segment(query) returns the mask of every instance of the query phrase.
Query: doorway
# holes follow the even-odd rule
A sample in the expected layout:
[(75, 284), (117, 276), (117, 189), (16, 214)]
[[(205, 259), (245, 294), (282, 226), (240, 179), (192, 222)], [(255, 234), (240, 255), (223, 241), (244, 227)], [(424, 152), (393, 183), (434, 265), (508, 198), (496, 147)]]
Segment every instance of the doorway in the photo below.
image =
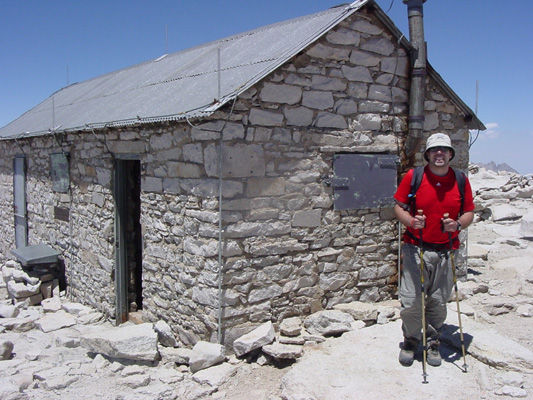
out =
[(123, 159), (117, 158), (115, 165), (114, 187), (115, 205), (115, 279), (116, 301), (116, 324), (118, 325), (129, 320), (129, 313), (142, 310), (143, 306), (142, 283), (142, 232), (140, 219), (141, 209), (140, 195), (141, 191), (141, 170), (140, 159)]

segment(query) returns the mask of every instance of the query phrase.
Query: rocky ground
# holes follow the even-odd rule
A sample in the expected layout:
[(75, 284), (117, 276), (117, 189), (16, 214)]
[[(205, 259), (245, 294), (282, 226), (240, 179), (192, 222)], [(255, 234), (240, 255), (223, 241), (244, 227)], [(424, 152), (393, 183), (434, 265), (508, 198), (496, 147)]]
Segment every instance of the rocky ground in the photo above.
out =
[[(440, 368), (427, 367), (427, 378), (424, 384), (420, 354), (412, 367), (403, 367), (396, 361), (402, 340), (397, 301), (373, 305), (354, 303), (318, 313), (303, 321), (289, 320), (274, 333), (267, 324), (254, 338), (243, 338), (237, 351), (247, 353), (240, 357), (223, 357), (223, 349), (211, 348), (213, 353), (198, 355), (199, 350), (175, 349), (164, 324), (145, 330), (145, 324), (116, 328), (103, 321), (98, 313), (63, 298), (45, 301), (39, 306), (18, 306), (16, 312), (8, 301), (0, 305), (0, 365), (0, 399), (192, 399), (232, 399), (303, 400), (408, 398), (417, 400), (429, 398), (478, 399), (533, 398), (533, 253), (532, 182), (530, 178), (510, 173), (498, 173), (473, 168), (470, 176), (476, 195), (476, 223), (468, 229), (468, 280), (458, 283), (462, 323), (466, 348), (466, 373), (463, 362), (455, 301), (451, 301), (442, 351), (444, 362)], [(123, 335), (114, 343), (116, 329), (127, 329), (132, 336)], [(275, 336), (276, 346), (269, 344)]]

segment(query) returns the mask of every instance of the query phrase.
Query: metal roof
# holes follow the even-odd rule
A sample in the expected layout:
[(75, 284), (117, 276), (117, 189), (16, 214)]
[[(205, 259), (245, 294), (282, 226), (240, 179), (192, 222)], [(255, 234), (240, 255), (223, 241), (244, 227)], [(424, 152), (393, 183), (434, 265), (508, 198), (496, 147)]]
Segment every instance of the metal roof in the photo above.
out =
[[(78, 83), (63, 88), (0, 130), (0, 139), (42, 135), (51, 132), (65, 132), (116, 126), (207, 116), (252, 86), (286, 62), (350, 15), (369, 3), (389, 28), (399, 32), (392, 22), (373, 0), (357, 0), (352, 3), (342, 5), (317, 13), (270, 25), (215, 41), (183, 51), (165, 55), (155, 59)], [(446, 85), (467, 115), (474, 114)], [(404, 38), (402, 44), (410, 49), (410, 43)]]
[(168, 55), (65, 87), (0, 130), (0, 138), (40, 135), (50, 132), (72, 131), (109, 126), (119, 126), (139, 123), (208, 115), (273, 71), (348, 16), (362, 7), (370, 0), (357, 0), (350, 4), (331, 8), (325, 11), (259, 28)]

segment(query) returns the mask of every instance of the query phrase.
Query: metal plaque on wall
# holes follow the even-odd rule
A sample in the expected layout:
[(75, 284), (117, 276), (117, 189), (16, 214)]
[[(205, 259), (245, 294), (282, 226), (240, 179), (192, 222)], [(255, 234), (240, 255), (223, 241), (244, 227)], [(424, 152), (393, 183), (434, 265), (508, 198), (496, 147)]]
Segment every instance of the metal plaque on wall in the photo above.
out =
[(68, 192), (70, 183), (69, 178), (69, 168), (68, 155), (65, 153), (55, 153), (51, 155), (51, 171), (52, 187), (54, 191), (64, 193)]
[(334, 176), (328, 179), (329, 183), (334, 187), (334, 209), (343, 210), (385, 207), (391, 207), (395, 204), (393, 198), (397, 185), (397, 167), (398, 159), (397, 155), (375, 154), (335, 154), (334, 159)]

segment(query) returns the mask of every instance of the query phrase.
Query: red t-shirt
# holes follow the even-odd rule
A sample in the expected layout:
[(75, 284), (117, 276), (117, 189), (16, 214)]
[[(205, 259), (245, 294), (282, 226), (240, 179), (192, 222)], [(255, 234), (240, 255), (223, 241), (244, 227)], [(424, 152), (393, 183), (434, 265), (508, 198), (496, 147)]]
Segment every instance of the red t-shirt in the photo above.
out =
[[(448, 213), (450, 218), (457, 220), (459, 216), (461, 201), (460, 194), (454, 173), (451, 168), (446, 176), (441, 177), (432, 173), (426, 165), (420, 186), (416, 193), (416, 210), (422, 210), (426, 218), (426, 225), (422, 233), (424, 242), (440, 244), (445, 244), (449, 243), (448, 233), (441, 230), (441, 220), (444, 214)], [(409, 204), (409, 200), (410, 186), (414, 170), (410, 170), (406, 175), (400, 184), (394, 196), (397, 201), (405, 204)], [(465, 187), (463, 213), (473, 211), (475, 207), (473, 200), (472, 190), (468, 178), (466, 178)], [(405, 233), (404, 238), (405, 243), (418, 244), (420, 242)], [(418, 239), (420, 235), (419, 231), (408, 227), (407, 230)], [(456, 238), (459, 232), (452, 232), (452, 238)], [(457, 241), (454, 241), (454, 248), (458, 247)]]

